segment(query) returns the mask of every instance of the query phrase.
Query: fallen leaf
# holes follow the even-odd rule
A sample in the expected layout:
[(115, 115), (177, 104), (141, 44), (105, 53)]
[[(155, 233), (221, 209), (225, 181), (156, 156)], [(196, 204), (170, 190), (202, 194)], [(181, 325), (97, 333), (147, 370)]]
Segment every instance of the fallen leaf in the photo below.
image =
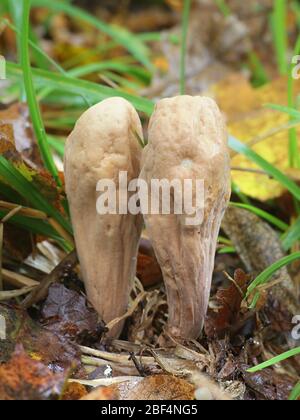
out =
[(292, 390), (295, 383), (295, 380), (287, 375), (280, 374), (275, 371), (271, 369), (266, 369), (256, 373), (251, 373), (245, 372), (243, 375), (245, 382), (247, 386), (255, 395), (257, 400), (288, 400), (290, 394)]
[(240, 314), (241, 304), (245, 295), (249, 281), (249, 277), (241, 270), (239, 269), (235, 271), (234, 280), (227, 289), (219, 289), (215, 298), (217, 303), (218, 309), (214, 311), (210, 309), (208, 313), (205, 325), (205, 331), (208, 337), (219, 336), (223, 334), (236, 324)]
[(60, 373), (53, 373), (48, 367), (37, 361), (29, 357), (24, 350), (23, 345), (17, 345), (10, 361), (0, 366), (0, 400), (44, 400), (55, 399), (61, 394), (66, 379), (66, 374)]
[(42, 327), (28, 316), (27, 312), (13, 306), (0, 304), (0, 315), (5, 319), (6, 331), (6, 339), (0, 341), (0, 363), (7, 362), (10, 358), (15, 348), (16, 344), (21, 343), (29, 356), (47, 365), (52, 366), (53, 370), (69, 369), (71, 366), (76, 367), (80, 365), (80, 351), (67, 338), (62, 335), (58, 335)]
[[(212, 88), (213, 95), (227, 118), (228, 129), (230, 134), (246, 144), (255, 139), (266, 134), (275, 128), (287, 124), (289, 120), (289, 115), (266, 108), (265, 104), (270, 103), (287, 105), (287, 77), (281, 77), (258, 89), (253, 88), (248, 80), (241, 75), (233, 74)], [(263, 174), (238, 171), (232, 171), (232, 178), (241, 191), (251, 197), (264, 201), (275, 198), (280, 197), (284, 191), (282, 185)], [(287, 172), (289, 167), (288, 156), (288, 129), (256, 143), (251, 148), (258, 154), (281, 171)], [(247, 169), (261, 169), (243, 155), (235, 155), (232, 160), (232, 166)], [(240, 92), (238, 97), (243, 98), (242, 102), (236, 99), (236, 92)], [(299, 146), (300, 146), (300, 129), (297, 129)], [(295, 92), (299, 90), (299, 82), (296, 82)]]
[(86, 298), (75, 291), (67, 289), (63, 284), (53, 284), (49, 289), (48, 296), (42, 310), (43, 324), (47, 326), (47, 330), (51, 331), (59, 335), (70, 338), (76, 338), (81, 333), (85, 331), (94, 331), (97, 329), (98, 315), (93, 309), (88, 309)]
[[(1, 137), (5, 136), (5, 132), (10, 132), (7, 137), (13, 148), (16, 148), (17, 152), (21, 154), (22, 158), (34, 167), (43, 167), (38, 146), (35, 139), (31, 124), (29, 120), (29, 112), (28, 108), (25, 104), (15, 103), (0, 111), (0, 127)], [(4, 155), (3, 144), (1, 141), (0, 153)], [(14, 142), (10, 141), (13, 137)]]

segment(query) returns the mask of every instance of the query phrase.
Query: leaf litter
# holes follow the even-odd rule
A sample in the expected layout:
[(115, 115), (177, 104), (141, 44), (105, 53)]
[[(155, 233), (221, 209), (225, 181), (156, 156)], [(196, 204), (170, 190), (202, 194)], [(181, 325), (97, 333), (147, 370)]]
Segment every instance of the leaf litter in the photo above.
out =
[[(238, 252), (238, 256), (221, 255), (217, 257), (212, 296), (204, 333), (198, 342), (176, 343), (170, 339), (167, 347), (161, 348), (161, 336), (167, 320), (167, 303), (159, 267), (152, 249), (147, 242), (142, 244), (139, 254), (138, 275), (132, 290), (130, 306), (121, 340), (108, 340), (105, 336), (106, 328), (87, 302), (76, 263), (64, 272), (59, 272), (53, 281), (40, 272), (35, 279), (44, 293), (30, 303), (26, 312), (22, 307), (20, 298), (11, 300), (8, 295), (0, 306), (0, 321), (4, 319), (0, 326), (0, 399), (93, 399), (100, 400), (140, 398), (155, 399), (257, 399), (275, 400), (287, 399), (300, 374), (300, 362), (296, 358), (269, 369), (253, 374), (247, 372), (248, 368), (291, 347), (290, 330), (291, 318), (279, 295), (274, 299), (267, 291), (255, 311), (249, 310), (243, 298), (250, 280), (281, 253), (277, 234), (261, 225), (258, 220), (247, 223), (249, 215), (239, 213), (234, 216), (235, 231), (227, 231)], [(191, 94), (209, 91), (217, 98), (226, 114), (231, 132), (247, 143), (256, 139), (255, 149), (266, 158), (275, 137), (258, 140), (268, 134), (268, 130), (286, 123), (288, 117), (262, 108), (265, 101), (285, 104), (286, 80), (282, 78), (258, 90), (253, 88), (245, 78), (233, 73), (236, 58), (224, 53), (227, 47), (241, 45), (238, 49), (232, 48), (240, 58), (250, 51), (249, 41), (261, 49), (270, 43), (269, 33), (264, 28), (271, 1), (260, 2), (261, 14), (245, 13), (243, 2), (228, 0), (228, 6), (235, 12), (236, 18), (218, 26), (222, 21), (213, 5), (192, 14), (195, 23), (190, 31), (197, 31), (199, 15), (206, 29), (196, 35), (198, 51), (193, 51), (193, 45), (189, 45), (188, 68), (188, 89)], [(50, 177), (42, 168), (36, 149), (36, 145), (28, 119), (28, 111), (24, 105), (16, 104), (0, 111), (1, 154), (8, 158), (18, 170), (44, 193), (49, 201), (62, 211), (63, 192), (57, 189)], [(178, 64), (171, 58), (179, 56), (175, 42), (171, 45), (163, 40), (156, 61), (158, 73), (146, 94), (155, 97), (164, 96), (178, 88)], [(262, 173), (234, 172), (234, 178), (242, 192), (261, 200), (282, 196), (282, 188)], [(60, 37), (56, 57), (66, 61), (74, 59), (74, 51), (65, 49), (64, 41), (74, 31), (68, 19), (59, 16), (51, 24), (52, 37)], [(270, 160), (285, 171), (287, 162), (286, 147), (287, 135), (284, 130), (276, 135), (276, 148)], [(94, 31), (79, 27), (82, 38), (74, 50), (83, 52), (95, 38)], [(204, 35), (212, 25), (219, 28), (213, 46), (209, 46)], [(235, 167), (258, 169), (240, 156), (234, 156), (233, 163)], [(281, 271), (282, 284), (290, 284), (295, 278), (289, 271)], [(249, 225), (254, 229), (250, 246), (244, 229)], [(237, 84), (246, 99), (242, 103), (236, 101)], [(181, 2), (170, 0), (168, 5), (175, 10), (181, 10)], [(56, 266), (53, 255), (43, 256), (50, 266)], [(105, 58), (96, 52), (85, 63)], [(46, 15), (35, 10), (35, 19), (41, 22)], [(256, 247), (265, 235), (268, 242), (267, 246)], [(199, 65), (194, 58), (200, 56), (204, 59)], [(41, 258), (41, 246), (34, 252)], [(55, 111), (58, 116), (60, 111), (50, 107), (46, 111)], [(254, 0), (250, 2), (254, 10), (258, 2)], [(26, 257), (33, 249), (27, 246)], [(170, 69), (174, 69), (174, 75), (169, 77)], [(19, 232), (17, 237), (24, 236), (24, 231)], [(177, 19), (172, 16), (172, 27)], [(64, 252), (61, 259), (68, 258)]]

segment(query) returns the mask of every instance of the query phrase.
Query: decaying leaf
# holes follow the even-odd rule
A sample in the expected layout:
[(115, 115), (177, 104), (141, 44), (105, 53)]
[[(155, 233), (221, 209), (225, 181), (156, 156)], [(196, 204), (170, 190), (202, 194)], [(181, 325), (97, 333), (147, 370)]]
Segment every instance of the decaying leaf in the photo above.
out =
[(62, 400), (79, 400), (86, 396), (88, 394), (87, 390), (85, 386), (78, 383), (72, 382), (70, 383), (68, 383), (63, 393)]
[(93, 310), (88, 308), (86, 298), (75, 291), (70, 290), (61, 284), (54, 284), (50, 287), (48, 296), (42, 310), (44, 325), (47, 325), (47, 330), (51, 331), (57, 334), (65, 337), (74, 338), (85, 330), (90, 332), (95, 331), (97, 327), (98, 317), (97, 313)]
[[(28, 108), (25, 104), (15, 103), (5, 109), (0, 111), (0, 136), (6, 138), (7, 143), (7, 151), (13, 151), (14, 147), (16, 148), (17, 152), (21, 154), (22, 158), (35, 168), (42, 168), (42, 163), (39, 151), (29, 119), (29, 112)], [(4, 154), (3, 142), (1, 140), (0, 153)], [(11, 142), (13, 138), (15, 142)]]
[(58, 335), (46, 330), (30, 319), (27, 313), (19, 308), (2, 304), (0, 306), (0, 315), (5, 319), (6, 331), (5, 330), (6, 339), (0, 341), (0, 363), (7, 362), (10, 358), (15, 348), (16, 344), (21, 343), (28, 355), (45, 364), (53, 366), (53, 368), (64, 369), (79, 366), (80, 362), (80, 351), (62, 335)]
[(152, 246), (150, 241), (146, 238), (142, 238), (140, 242), (138, 258), (137, 267), (137, 276), (142, 283), (144, 287), (148, 287), (153, 286), (161, 282), (162, 282), (162, 276), (161, 269), (158, 263)]
[(184, 380), (168, 375), (156, 375), (124, 382), (112, 385), (109, 387), (97, 389), (87, 396), (82, 399), (85, 400), (101, 400), (106, 399), (129, 400), (193, 400), (195, 390), (194, 386)]
[[(287, 78), (281, 77), (258, 89), (253, 88), (248, 80), (241, 75), (233, 74), (212, 88), (212, 92), (228, 120), (228, 129), (230, 134), (250, 146), (249, 142), (262, 136), (279, 127), (288, 123), (289, 119), (288, 115), (266, 108), (265, 104), (270, 103), (287, 105)], [(243, 193), (263, 201), (281, 196), (284, 189), (279, 183), (260, 173), (250, 172), (232, 171), (233, 180)], [(289, 167), (288, 158), (288, 130), (284, 130), (252, 145), (252, 149), (277, 168), (286, 173)], [(232, 158), (232, 166), (247, 169), (259, 169), (255, 164), (241, 154)], [(235, 92), (239, 92), (239, 97), (244, 99), (241, 101), (237, 100)], [(296, 82), (295, 91), (299, 91), (299, 82)], [(298, 139), (300, 147), (300, 130), (298, 129)]]
[(45, 365), (29, 357), (24, 350), (22, 345), (18, 345), (15, 350), (10, 361), (5, 364), (0, 365), (0, 400), (46, 400), (56, 398), (61, 394), (66, 379), (66, 373), (54, 373)]
[[(40, 191), (49, 202), (62, 211), (61, 199), (61, 191), (58, 190), (54, 180), (49, 172), (44, 169), (41, 161), (38, 147), (32, 133), (32, 128), (28, 119), (28, 110), (26, 106), (20, 104), (16, 104), (5, 110), (0, 112), (0, 154), (13, 164), (14, 166), (27, 181), (32, 182), (35, 187)], [(4, 184), (12, 187), (5, 177), (0, 176), (0, 181)], [(24, 197), (19, 199), (21, 205), (27, 205)]]
[(287, 375), (283, 375), (278, 373), (271, 369), (266, 369), (262, 371), (255, 373), (244, 373), (244, 379), (247, 386), (254, 394), (258, 400), (287, 400), (295, 384), (295, 380)]
[(218, 308), (215, 311), (210, 308), (205, 325), (205, 331), (209, 338), (210, 337), (218, 336), (223, 334), (236, 324), (240, 314), (241, 304), (245, 295), (249, 281), (249, 277), (241, 270), (236, 270), (234, 277), (234, 282), (226, 289), (219, 289), (216, 296), (216, 300)]

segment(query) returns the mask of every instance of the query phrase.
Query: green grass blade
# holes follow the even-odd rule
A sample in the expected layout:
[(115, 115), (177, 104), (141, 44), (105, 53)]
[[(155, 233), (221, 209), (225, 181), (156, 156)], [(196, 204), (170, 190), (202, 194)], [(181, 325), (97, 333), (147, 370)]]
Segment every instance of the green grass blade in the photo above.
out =
[(59, 178), (57, 169), (52, 156), (47, 140), (45, 130), (38, 103), (36, 99), (32, 76), (29, 52), (29, 43), (28, 45), (29, 34), (30, 0), (23, 0), (22, 30), (21, 53), (21, 62), (24, 84), (29, 109), (34, 130), (43, 161), (47, 170), (50, 172), (55, 179), (58, 185), (61, 185)]
[(291, 393), (290, 398), (289, 396), (289, 400), (293, 400), (294, 401), (299, 399), (300, 397), (300, 382), (298, 382), (298, 383), (295, 387)]
[(294, 357), (300, 354), (300, 346), (296, 348), (291, 350), (273, 358), (259, 365), (249, 369), (248, 372), (251, 373), (255, 373), (269, 367), (279, 363), (289, 358)]
[(275, 49), (278, 67), (280, 74), (286, 75), (288, 71), (287, 55), (288, 47), (288, 40), (287, 17), (287, 0), (274, 0), (274, 6), (273, 13), (271, 17), (271, 23), (273, 35)]
[(236, 253), (236, 251), (235, 247), (224, 247), (218, 250), (218, 254), (232, 254)]
[(299, 259), (300, 259), (300, 252), (297, 252), (292, 254), (281, 259), (270, 266), (265, 270), (252, 282), (248, 288), (247, 293), (247, 297), (257, 289), (257, 287), (267, 283), (277, 271)]
[(299, 121), (300, 119), (300, 112), (293, 108), (276, 104), (266, 104), (266, 108), (267, 107), (274, 110), (282, 112), (287, 114), (291, 117), (296, 121)]
[(112, 70), (116, 71), (120, 73), (124, 73), (127, 75), (131, 75), (136, 77), (145, 82), (149, 82), (151, 76), (149, 72), (140, 67), (119, 61), (107, 60), (109, 61), (105, 61), (97, 63), (93, 63), (81, 66), (68, 71), (67, 74), (72, 77), (77, 77), (77, 78), (85, 76), (90, 74), (99, 72), (107, 70)]
[(229, 145), (231, 149), (246, 156), (250, 160), (259, 166), (273, 178), (279, 182), (283, 186), (298, 200), (300, 200), (300, 187), (293, 181), (282, 172), (267, 161), (247, 146), (236, 139), (230, 135), (229, 140)]
[(149, 69), (153, 68), (152, 64), (149, 58), (150, 53), (145, 44), (136, 36), (123, 28), (111, 25), (110, 25), (88, 13), (78, 7), (60, 1), (52, 0), (46, 3), (44, 0), (32, 0), (32, 6), (45, 7), (50, 10), (57, 12), (62, 12), (75, 19), (83, 21), (89, 24), (110, 37), (119, 44), (121, 45), (132, 54), (135, 58)]
[(63, 139), (54, 136), (48, 135), (48, 142), (51, 147), (57, 152), (59, 156), (63, 158), (64, 156), (65, 147), (65, 143)]
[(215, 3), (224, 17), (229, 17), (231, 15), (231, 11), (229, 6), (227, 5), (226, 0), (214, 0)]
[[(36, 87), (50, 87), (60, 92), (66, 92), (74, 94), (87, 96), (92, 103), (97, 103), (102, 100), (108, 98), (118, 96), (122, 97), (131, 102), (136, 109), (149, 115), (152, 114), (154, 107), (154, 103), (150, 100), (130, 94), (121, 90), (115, 89), (84, 80), (64, 76), (59, 74), (38, 69), (32, 69), (33, 79)], [(18, 65), (8, 62), (7, 65), (7, 71), (9, 75), (18, 78), (22, 77), (22, 70)]]
[(253, 51), (249, 53), (249, 61), (252, 72), (252, 85), (255, 87), (259, 87), (264, 85), (268, 83), (269, 81), (269, 77), (263, 63), (262, 62), (257, 54)]
[[(9, 223), (13, 224), (20, 228), (38, 235), (41, 235), (54, 240), (60, 243), (64, 243), (64, 241), (50, 225), (45, 221), (33, 219), (25, 216), (15, 215), (9, 221)], [(7, 215), (8, 211), (0, 210), (0, 217), (1, 219)]]
[(282, 237), (282, 244), (285, 251), (286, 251), (290, 250), (293, 246), (300, 238), (300, 218), (298, 218), (296, 222), (291, 226), (290, 226), (286, 232)]
[[(291, 128), (289, 131), (289, 163), (290, 167), (295, 168), (300, 168), (300, 160), (298, 144), (297, 132), (296, 128)], [(295, 107), (294, 97), (295, 95), (295, 82), (293, 76), (293, 64), (291, 63), (289, 67), (288, 88), (288, 106), (291, 108)], [(300, 51), (300, 38), (299, 36), (294, 49), (294, 56), (298, 55)], [(293, 123), (294, 118), (291, 116), (291, 120)]]
[(280, 230), (285, 232), (288, 228), (289, 230), (289, 225), (285, 223), (278, 218), (261, 209), (251, 205), (239, 203), (235, 203), (231, 202), (230, 205), (234, 207), (244, 209), (249, 211), (264, 219), (276, 227)]

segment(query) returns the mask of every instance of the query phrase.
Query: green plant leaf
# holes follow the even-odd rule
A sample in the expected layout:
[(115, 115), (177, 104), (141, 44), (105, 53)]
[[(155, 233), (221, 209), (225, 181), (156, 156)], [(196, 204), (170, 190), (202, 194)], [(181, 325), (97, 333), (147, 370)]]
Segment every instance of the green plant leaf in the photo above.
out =
[(286, 231), (289, 227), (289, 226), (278, 218), (268, 213), (261, 209), (251, 205), (239, 203), (235, 203), (231, 202), (230, 205), (239, 208), (247, 210), (253, 213), (269, 222), (271, 224), (275, 226), (280, 230), (282, 231)]
[[(267, 283), (277, 271), (286, 266), (299, 259), (300, 259), (300, 252), (297, 252), (292, 254), (281, 259), (270, 266), (265, 270), (250, 284), (248, 288), (246, 297), (247, 297), (257, 289), (257, 287)], [(255, 306), (253, 302), (251, 306), (252, 308)], [(257, 301), (257, 295), (254, 300)]]
[(290, 398), (289, 396), (289, 400), (298, 400), (300, 397), (300, 382), (298, 382), (298, 383), (295, 387), (291, 393)]
[(295, 223), (291, 226), (290, 226), (286, 232), (282, 237), (282, 244), (285, 251), (291, 249), (294, 244), (300, 239), (300, 218), (298, 218)]
[(30, 4), (30, 0), (23, 0), (21, 43), (21, 51), (20, 51), (22, 71), (27, 100), (28, 105), (34, 130), (43, 161), (47, 170), (52, 174), (58, 185), (61, 185), (57, 169), (52, 156), (50, 148), (47, 141), (44, 125), (37, 100), (35, 95), (35, 91), (33, 83), (32, 76), (29, 52), (29, 26)]

